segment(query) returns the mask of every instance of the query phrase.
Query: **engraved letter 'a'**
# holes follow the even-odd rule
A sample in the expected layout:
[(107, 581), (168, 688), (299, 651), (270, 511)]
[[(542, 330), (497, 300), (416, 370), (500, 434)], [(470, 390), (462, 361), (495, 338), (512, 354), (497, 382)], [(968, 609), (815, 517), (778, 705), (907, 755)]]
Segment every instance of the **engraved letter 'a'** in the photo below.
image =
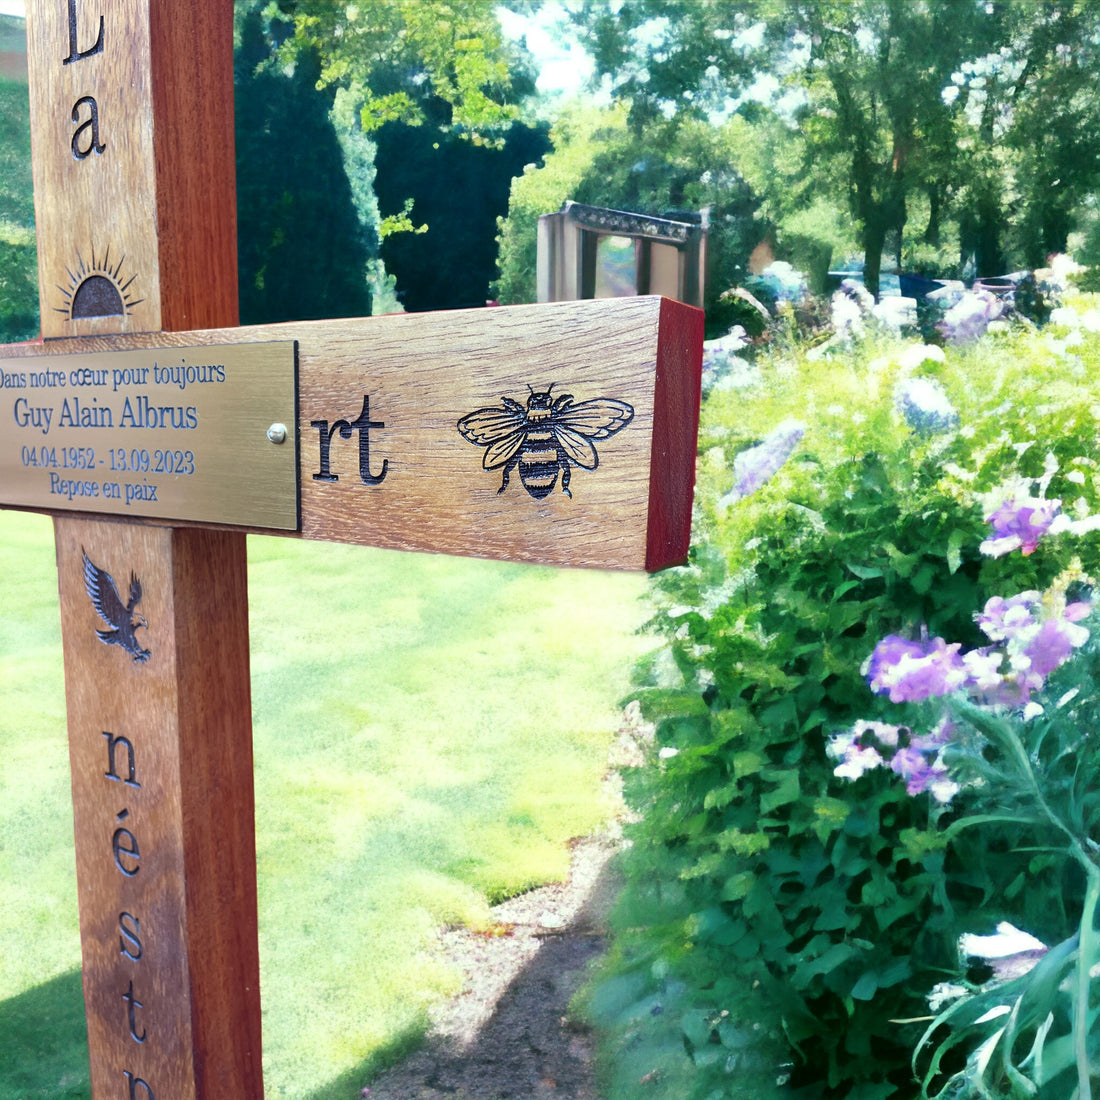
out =
[(141, 647), (136, 637), (138, 627), (149, 628), (146, 619), (134, 609), (142, 597), (141, 584), (131, 571), (129, 598), (127, 605), (123, 603), (114, 580), (111, 575), (91, 562), (86, 553), (82, 550), (85, 587), (93, 606), (100, 618), (113, 629), (107, 630), (96, 629), (96, 634), (104, 644), (120, 646), (133, 656), (134, 662), (145, 662), (150, 656), (150, 650)]

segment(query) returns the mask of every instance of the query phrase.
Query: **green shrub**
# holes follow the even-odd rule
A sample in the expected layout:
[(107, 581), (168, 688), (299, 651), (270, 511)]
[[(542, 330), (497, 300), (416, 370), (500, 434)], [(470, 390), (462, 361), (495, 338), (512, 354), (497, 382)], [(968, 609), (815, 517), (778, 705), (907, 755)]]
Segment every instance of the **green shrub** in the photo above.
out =
[[(31, 180), (29, 104), (27, 84), (0, 78), (0, 344), (36, 338), (39, 329), (37, 267)], [(0, 29), (15, 32), (10, 21), (0, 15)]]
[[(1100, 371), (1100, 336), (1057, 344), (1068, 334), (1020, 327), (916, 366), (901, 366), (903, 345), (865, 345), (836, 360), (762, 359), (763, 381), (755, 390), (714, 392), (704, 411), (696, 528), (691, 564), (655, 579), (661, 609), (652, 624), (667, 640), (660, 657), (643, 675), (637, 698), (657, 727), (653, 760), (628, 778), (629, 801), (641, 813), (625, 863), (629, 883), (618, 912), (616, 946), (607, 981), (592, 993), (588, 1007), (610, 1036), (607, 1076), (614, 1097), (634, 1096), (646, 1076), (649, 1096), (682, 1100), (789, 1095), (867, 1100), (918, 1095), (910, 1059), (929, 1017), (928, 990), (956, 970), (959, 931), (987, 931), (1001, 918), (1057, 929), (1081, 884), (1037, 859), (1026, 884), (1011, 881), (995, 852), (1027, 841), (1024, 833), (945, 843), (942, 828), (956, 810), (906, 793), (903, 782), (881, 768), (852, 784), (837, 778), (825, 751), (829, 735), (883, 714), (888, 704), (870, 693), (860, 668), (881, 636), (927, 632), (976, 646), (982, 641), (972, 617), (989, 596), (1045, 587), (1069, 562), (1070, 549), (1053, 542), (1025, 558), (984, 558), (977, 547), (988, 532), (979, 496), (1014, 476), (1040, 480), (1057, 458), (1047, 495), (1097, 510), (1095, 381)], [(793, 412), (806, 422), (806, 438), (764, 488), (738, 501), (729, 495), (734, 459)], [(939, 380), (960, 414), (958, 430), (925, 436), (909, 430), (893, 406), (896, 382), (911, 374)], [(1087, 572), (1100, 569), (1096, 538), (1075, 544)]]

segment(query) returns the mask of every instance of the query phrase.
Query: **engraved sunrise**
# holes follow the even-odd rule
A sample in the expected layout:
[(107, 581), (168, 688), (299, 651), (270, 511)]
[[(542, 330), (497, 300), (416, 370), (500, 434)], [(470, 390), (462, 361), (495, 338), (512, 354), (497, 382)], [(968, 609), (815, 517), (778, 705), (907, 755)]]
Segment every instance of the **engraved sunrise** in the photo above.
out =
[(63, 306), (54, 307), (54, 311), (66, 315), (70, 320), (89, 317), (127, 316), (132, 308), (145, 300), (132, 297), (130, 289), (137, 277), (136, 273), (127, 278), (124, 272), (125, 255), (112, 265), (109, 246), (102, 259), (98, 259), (93, 248), (90, 264), (77, 252), (76, 270), (65, 268), (69, 278), (67, 286), (58, 286), (64, 301)]

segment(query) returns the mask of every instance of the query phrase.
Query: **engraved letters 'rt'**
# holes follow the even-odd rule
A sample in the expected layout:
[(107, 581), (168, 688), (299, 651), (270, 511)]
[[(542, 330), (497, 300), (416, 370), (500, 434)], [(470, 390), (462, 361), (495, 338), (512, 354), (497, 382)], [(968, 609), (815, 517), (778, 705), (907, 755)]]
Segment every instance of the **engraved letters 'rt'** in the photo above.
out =
[[(94, 96), (85, 95), (78, 98), (72, 108), (71, 121), (76, 127), (71, 140), (72, 156), (79, 161), (85, 159), (93, 153), (101, 155), (106, 147), (100, 136), (99, 108)], [(78, 32), (77, 0), (67, 0), (67, 17), (69, 54), (63, 58), (63, 65), (69, 65), (104, 52), (104, 19), (101, 14), (98, 19), (98, 33), (93, 43), (82, 50), (79, 45)]]
[(370, 429), (385, 429), (385, 422), (370, 420), (369, 395), (364, 395), (360, 415), (352, 422), (339, 418), (330, 425), (328, 420), (313, 420), (310, 425), (319, 431), (319, 470), (312, 475), (314, 480), (325, 482), (337, 482), (340, 476), (331, 469), (330, 449), (333, 436), (338, 431), (342, 439), (349, 440), (353, 432), (358, 432), (358, 470), (361, 481), (366, 485), (378, 485), (388, 474), (389, 460), (384, 458), (379, 473), (372, 473), (370, 467)]
[(511, 472), (518, 466), (521, 483), (531, 497), (542, 500), (554, 490), (560, 472), (562, 492), (570, 498), (571, 465), (575, 464), (586, 470), (595, 470), (599, 462), (598, 454), (591, 441), (605, 439), (628, 425), (634, 416), (634, 409), (624, 402), (609, 398), (598, 398), (575, 403), (572, 395), (564, 394), (552, 399), (553, 382), (545, 391), (536, 392), (528, 383), (530, 394), (525, 407), (513, 399), (501, 397), (503, 407), (482, 408), (460, 419), (456, 429), (471, 443), (488, 448), (482, 460), (484, 470), (504, 469), (499, 494), (507, 489)]

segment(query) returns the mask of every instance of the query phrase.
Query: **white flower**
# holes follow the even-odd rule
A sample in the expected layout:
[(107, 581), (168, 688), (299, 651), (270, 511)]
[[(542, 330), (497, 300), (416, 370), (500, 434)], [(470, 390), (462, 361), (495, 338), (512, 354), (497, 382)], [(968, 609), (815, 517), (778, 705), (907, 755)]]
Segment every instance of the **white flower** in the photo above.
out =
[(895, 391), (895, 404), (910, 427), (924, 436), (949, 430), (958, 425), (959, 417), (943, 387), (937, 380), (915, 376), (900, 382)]
[(1049, 529), (1050, 533), (1055, 534), (1065, 532), (1079, 536), (1100, 529), (1100, 515), (1090, 515), (1078, 520), (1072, 520), (1064, 513), (1054, 518)]
[(959, 954), (965, 957), (976, 957), (989, 960), (1009, 957), (1024, 952), (1047, 950), (1046, 945), (1033, 936), (1017, 928), (1007, 921), (1002, 921), (996, 927), (995, 935), (985, 936), (966, 933), (959, 937)]
[(946, 778), (941, 777), (932, 780), (928, 785), (928, 789), (937, 802), (941, 804), (948, 804), (954, 796), (960, 789), (958, 784)]
[(942, 363), (946, 361), (946, 357), (942, 348), (936, 345), (918, 344), (907, 347), (897, 359), (898, 365), (904, 369), (917, 369), (927, 361), (933, 361)]
[(990, 323), (1001, 314), (1003, 306), (993, 295), (986, 291), (969, 291), (964, 293), (957, 303), (949, 308), (938, 326), (941, 332), (952, 342), (962, 342), (977, 338), (984, 334)]
[(1001, 686), (1002, 678), (999, 670), (1003, 661), (1003, 653), (997, 649), (986, 652), (973, 650), (962, 655), (962, 661), (970, 680), (977, 689), (983, 692), (992, 691)]
[(1049, 319), (1050, 323), (1071, 328), (1075, 327), (1081, 320), (1080, 316), (1074, 308), (1066, 306), (1061, 306), (1052, 310)]
[(669, 746), (664, 746), (658, 750), (658, 757), (661, 759), (669, 759), (679, 755), (679, 751), (677, 748)]
[(934, 986), (928, 994), (927, 1001), (932, 1012), (937, 1013), (949, 1002), (969, 993), (967, 987), (948, 982), (941, 982)]

